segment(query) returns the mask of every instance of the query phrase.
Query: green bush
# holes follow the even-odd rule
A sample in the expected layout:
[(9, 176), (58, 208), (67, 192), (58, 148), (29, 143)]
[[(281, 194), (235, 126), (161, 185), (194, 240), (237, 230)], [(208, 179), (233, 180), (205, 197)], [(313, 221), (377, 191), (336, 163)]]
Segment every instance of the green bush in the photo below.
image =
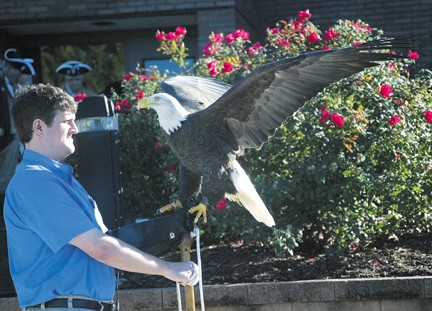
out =
[[(368, 70), (332, 85), (306, 104), (304, 108), (286, 121), (276, 135), (260, 150), (248, 150), (245, 156), (239, 159), (276, 220), (276, 228), (270, 229), (258, 223), (242, 208), (230, 203), (222, 210), (213, 211), (209, 224), (204, 228), (208, 241), (217, 242), (240, 239), (272, 243), (277, 254), (290, 253), (301, 243), (310, 243), (334, 251), (354, 243), (366, 243), (379, 234), (389, 238), (396, 238), (403, 233), (430, 232), (431, 212), (430, 192), (432, 183), (430, 166), (432, 114), (431, 71), (420, 69), (416, 75), (409, 73), (417, 53), (410, 51), (409, 60), (388, 63)], [(210, 76), (232, 83), (262, 64), (282, 58), (313, 50), (343, 47), (383, 36), (381, 31), (370, 27), (362, 21), (340, 21), (323, 33), (310, 20), (310, 11), (299, 12), (298, 18), (279, 22), (272, 28), (267, 29), (267, 43), (250, 43), (248, 33), (240, 29), (227, 35), (212, 33), (200, 59), (196, 63), (194, 69), (197, 75)], [(154, 113), (138, 114), (134, 112), (134, 103), (142, 91), (149, 95), (157, 90), (158, 83), (165, 78), (156, 72), (151, 79), (138, 79), (136, 74), (132, 74), (123, 81), (124, 92), (114, 98), (118, 110), (128, 114), (120, 118), (122, 163), (125, 203), (130, 214), (143, 214), (145, 210), (165, 204), (174, 198), (177, 185), (175, 174), (166, 173), (166, 166), (177, 163), (166, 145), (157, 150), (152, 147), (155, 141), (161, 141), (160, 133)], [(169, 35), (158, 31), (157, 38), (161, 43), (160, 51), (173, 57), (182, 66), (181, 59), (187, 56), (183, 41), (187, 29), (179, 27)], [(127, 105), (121, 105), (123, 100), (127, 100)]]

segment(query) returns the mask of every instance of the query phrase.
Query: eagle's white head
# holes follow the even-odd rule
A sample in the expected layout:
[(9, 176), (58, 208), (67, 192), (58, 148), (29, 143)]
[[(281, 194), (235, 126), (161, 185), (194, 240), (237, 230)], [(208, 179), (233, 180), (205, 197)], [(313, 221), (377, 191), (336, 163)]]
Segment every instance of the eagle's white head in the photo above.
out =
[(181, 127), (181, 122), (185, 120), (189, 114), (181, 105), (176, 98), (166, 93), (159, 93), (146, 97), (145, 97), (139, 101), (137, 105), (138, 109), (151, 108), (155, 110), (158, 115), (159, 123), (162, 128), (168, 135), (172, 133), (176, 130)]

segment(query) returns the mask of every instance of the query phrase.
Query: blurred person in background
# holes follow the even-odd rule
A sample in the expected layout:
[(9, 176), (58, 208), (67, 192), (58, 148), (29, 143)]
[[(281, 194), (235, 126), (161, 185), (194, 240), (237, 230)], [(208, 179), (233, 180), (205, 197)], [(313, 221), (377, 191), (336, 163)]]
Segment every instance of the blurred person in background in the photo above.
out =
[(4, 192), (9, 181), (13, 175), (17, 166), (21, 159), (22, 153), (22, 146), (17, 136), (14, 124), (11, 117), (11, 109), (15, 102), (15, 92), (21, 86), (32, 84), (35, 71), (33, 64), (33, 59), (24, 57), (16, 48), (9, 48), (4, 53), (4, 58), (0, 72), (0, 192)]

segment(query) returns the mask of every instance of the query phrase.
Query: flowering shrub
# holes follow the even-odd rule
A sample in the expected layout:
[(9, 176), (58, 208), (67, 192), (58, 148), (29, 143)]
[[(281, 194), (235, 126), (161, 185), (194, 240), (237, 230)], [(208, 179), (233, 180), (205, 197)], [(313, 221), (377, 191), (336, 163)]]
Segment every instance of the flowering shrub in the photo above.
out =
[[(431, 162), (432, 100), (431, 90), (432, 72), (422, 69), (415, 77), (411, 75), (410, 68), (419, 56), (416, 51), (408, 51), (409, 60), (389, 62), (333, 84), (309, 102), (294, 116), (286, 121), (277, 135), (260, 150), (250, 150), (240, 160), (252, 177), (253, 182), (277, 221), (277, 229), (269, 229), (259, 224), (243, 209), (223, 200), (218, 203), (209, 224), (205, 229), (209, 238), (219, 240), (239, 238), (269, 241), (278, 253), (291, 252), (300, 242), (312, 241), (332, 250), (355, 243), (360, 246), (378, 233), (395, 239), (401, 233), (431, 230), (431, 200), (428, 195), (432, 188)], [(307, 10), (299, 13), (297, 17), (288, 21), (279, 21), (273, 28), (268, 28), (266, 42), (250, 42), (249, 33), (241, 28), (227, 35), (211, 33), (208, 42), (194, 68), (197, 75), (209, 76), (233, 83), (261, 65), (284, 57), (295, 56), (303, 52), (355, 45), (382, 36), (382, 31), (373, 28), (361, 21), (339, 21), (324, 32), (311, 22), (312, 13)], [(186, 50), (181, 43), (186, 30), (179, 26), (180, 32), (175, 37), (161, 32), (155, 34), (161, 42), (161, 51), (170, 56), (181, 65)], [(148, 95), (157, 87), (146, 89), (146, 82), (139, 81), (135, 87), (129, 79), (123, 85), (132, 106), (122, 112), (133, 110), (133, 103), (140, 91)], [(152, 146), (155, 140), (160, 141), (153, 116), (139, 114), (141, 122), (152, 122), (139, 134), (143, 136), (145, 131), (154, 141), (147, 141), (147, 146)], [(168, 155), (159, 162), (165, 175), (172, 155)], [(176, 177), (169, 175), (171, 184), (164, 183), (170, 193), (174, 188)], [(144, 145), (129, 148), (151, 149)], [(141, 183), (138, 172), (135, 183)], [(165, 204), (162, 199), (154, 202)], [(154, 83), (164, 78), (159, 76)], [(127, 130), (135, 131), (134, 127)]]

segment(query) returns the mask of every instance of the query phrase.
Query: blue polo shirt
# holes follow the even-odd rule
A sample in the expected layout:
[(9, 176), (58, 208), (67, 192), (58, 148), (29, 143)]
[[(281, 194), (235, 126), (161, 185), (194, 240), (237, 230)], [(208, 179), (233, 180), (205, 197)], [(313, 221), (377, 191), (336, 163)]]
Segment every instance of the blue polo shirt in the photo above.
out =
[(64, 163), (60, 163), (35, 152), (26, 150), (14, 176), (7, 187), (4, 210), (11, 275), (15, 286), (19, 302), (22, 307), (38, 304), (56, 297), (65, 295), (84, 296), (92, 299), (106, 301), (112, 300), (115, 292), (115, 273), (113, 268), (95, 260), (79, 249), (68, 242), (75, 237), (91, 229), (96, 228), (104, 232), (106, 231), (95, 202), (72, 175), (72, 167)]

